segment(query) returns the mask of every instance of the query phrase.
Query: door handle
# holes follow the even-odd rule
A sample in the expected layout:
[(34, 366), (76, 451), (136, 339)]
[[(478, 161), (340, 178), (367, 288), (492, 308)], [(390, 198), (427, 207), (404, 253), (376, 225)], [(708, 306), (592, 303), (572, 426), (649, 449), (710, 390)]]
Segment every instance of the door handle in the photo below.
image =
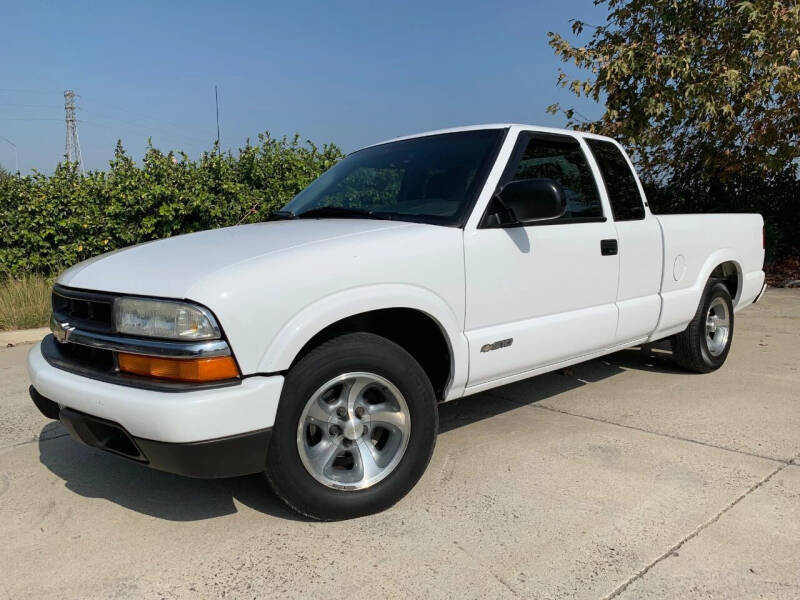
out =
[(606, 256), (617, 255), (618, 251), (618, 243), (616, 239), (605, 239), (600, 242), (601, 251), (601, 255)]

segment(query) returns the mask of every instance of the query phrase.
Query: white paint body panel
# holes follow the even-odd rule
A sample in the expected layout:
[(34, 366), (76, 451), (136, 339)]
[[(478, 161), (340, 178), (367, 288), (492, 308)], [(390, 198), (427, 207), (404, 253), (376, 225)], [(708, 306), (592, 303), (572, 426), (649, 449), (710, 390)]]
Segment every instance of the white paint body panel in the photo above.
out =
[[(692, 214), (688, 215), (661, 215), (657, 217), (663, 233), (664, 247), (664, 268), (661, 283), (661, 292), (663, 304), (661, 315), (657, 328), (650, 337), (656, 339), (682, 331), (693, 317), (706, 282), (711, 273), (717, 265), (731, 261), (736, 264), (741, 284), (734, 300), (734, 307), (736, 311), (752, 303), (762, 288), (764, 281), (763, 265), (764, 253), (761, 241), (763, 222), (762, 216), (755, 214)], [(675, 276), (675, 263), (680, 255), (685, 266), (684, 273), (678, 281)]]
[(318, 220), (282, 221), (209, 231), (170, 238), (116, 252), (74, 267), (57, 279), (60, 284), (76, 288), (194, 300), (210, 308), (222, 326), (244, 374), (281, 372), (289, 367), (297, 352), (317, 331), (347, 316), (380, 308), (404, 307), (421, 310), (433, 317), (447, 334), (456, 360), (452, 387), (463, 387), (466, 380), (467, 359), (466, 344), (462, 337), (464, 306), (463, 235), (460, 229), (428, 225), (359, 219), (322, 219)]
[[(546, 225), (505, 229), (478, 229), (465, 235), (465, 260), (467, 279), (467, 301), (466, 333), (470, 347), (470, 386), (512, 375), (612, 345), (617, 325), (616, 307), (618, 256), (600, 256), (600, 239), (615, 238), (614, 224), (607, 222), (572, 225)], [(513, 337), (512, 346), (489, 352), (481, 352), (482, 345)]]
[[(477, 224), (495, 190), (520, 131), (559, 133), (583, 140), (588, 134), (519, 125), (503, 125), (509, 132), (464, 228), (360, 219), (327, 219), (272, 222), (197, 233), (153, 242), (98, 257), (67, 270), (57, 283), (79, 289), (193, 300), (213, 310), (246, 377), (240, 387), (175, 394), (127, 388), (88, 379), (49, 367), (36, 346), (28, 359), (32, 380), (41, 393), (64, 405), (121, 423), (134, 435), (162, 441), (199, 441), (271, 426), (284, 379), (280, 376), (263, 376), (286, 371), (303, 346), (323, 328), (349, 316), (377, 309), (401, 307), (419, 310), (434, 319), (448, 340), (452, 361), (451, 380), (444, 399), (449, 400), (681, 331), (695, 314), (706, 279), (717, 264), (734, 261), (741, 284), (734, 303), (737, 310), (753, 301), (764, 282), (760, 215), (652, 215), (647, 207), (645, 220), (615, 223), (595, 160), (587, 153), (589, 165), (598, 181), (604, 212), (610, 218), (604, 223), (553, 224), (511, 229), (480, 229)], [(620, 243), (618, 256), (600, 256), (600, 240), (614, 238)], [(514, 343), (499, 350), (481, 352), (482, 345), (510, 338)]]

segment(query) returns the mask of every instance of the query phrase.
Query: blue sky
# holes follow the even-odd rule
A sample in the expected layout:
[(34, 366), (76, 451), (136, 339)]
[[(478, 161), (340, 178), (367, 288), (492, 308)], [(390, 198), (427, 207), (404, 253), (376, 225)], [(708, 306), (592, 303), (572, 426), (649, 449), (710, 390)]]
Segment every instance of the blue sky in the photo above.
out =
[[(0, 2), (0, 135), (17, 144), (21, 171), (51, 171), (63, 154), (65, 137), (63, 89), (76, 90), (80, 140), (86, 168), (105, 168), (119, 137), (133, 156), (140, 160), (149, 135), (159, 149), (182, 149), (194, 156), (211, 147), (215, 134), (213, 85), (219, 85), (222, 147), (235, 149), (266, 129), (278, 136), (297, 133), (317, 143), (334, 142), (347, 151), (379, 140), (420, 131), (474, 123), (516, 121), (563, 127), (564, 117), (548, 115), (544, 109), (555, 100), (577, 108), (590, 119), (599, 116), (603, 108), (586, 100), (578, 101), (555, 85), (559, 62), (547, 44), (547, 30), (569, 33), (569, 18), (602, 23), (607, 10), (586, 0), (561, 0), (557, 2), (363, 2), (39, 2)], [(15, 160), (11, 146), (0, 139), (0, 163), (11, 171)]]

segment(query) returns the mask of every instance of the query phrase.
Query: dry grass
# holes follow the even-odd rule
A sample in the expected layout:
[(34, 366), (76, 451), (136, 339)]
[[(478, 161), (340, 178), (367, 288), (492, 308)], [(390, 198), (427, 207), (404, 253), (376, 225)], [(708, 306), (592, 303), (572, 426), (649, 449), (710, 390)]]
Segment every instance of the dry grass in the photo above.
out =
[(48, 322), (52, 303), (50, 299), (52, 282), (41, 276), (31, 275), (18, 279), (0, 278), (0, 330), (22, 329), (46, 326)]

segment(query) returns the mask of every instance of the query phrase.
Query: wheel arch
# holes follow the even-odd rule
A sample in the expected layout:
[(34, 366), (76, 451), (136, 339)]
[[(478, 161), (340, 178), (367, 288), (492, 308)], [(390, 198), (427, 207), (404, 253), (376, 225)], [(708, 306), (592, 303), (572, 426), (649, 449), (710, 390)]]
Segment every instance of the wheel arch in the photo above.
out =
[(689, 279), (691, 284), (662, 293), (662, 308), (657, 327), (648, 339), (652, 341), (683, 331), (699, 309), (708, 280), (717, 274), (726, 284), (731, 292), (732, 301), (735, 309), (741, 296), (743, 285), (743, 277), (742, 262), (738, 253), (732, 248), (722, 248), (711, 253), (696, 272), (694, 279)]
[[(467, 379), (468, 352), (466, 340), (459, 322), (449, 305), (440, 297), (427, 289), (403, 284), (387, 284), (349, 289), (320, 299), (300, 310), (282, 327), (270, 343), (259, 364), (259, 372), (279, 372), (287, 370), (310, 348), (338, 331), (370, 331), (391, 339), (411, 353), (429, 373), (440, 400), (449, 400), (461, 396)], [(437, 343), (440, 349), (446, 348), (448, 359), (448, 371), (444, 382), (431, 355), (436, 355)], [(438, 332), (428, 353), (425, 341)]]
[(709, 279), (713, 278), (722, 280), (728, 288), (735, 308), (741, 294), (743, 278), (742, 262), (737, 252), (732, 247), (715, 251), (705, 262), (694, 285), (698, 292), (698, 304), (702, 297), (702, 293)]
[(741, 295), (742, 283), (742, 269), (740, 263), (730, 260), (719, 264), (712, 271), (709, 277), (723, 282), (729, 291), (734, 307)]

